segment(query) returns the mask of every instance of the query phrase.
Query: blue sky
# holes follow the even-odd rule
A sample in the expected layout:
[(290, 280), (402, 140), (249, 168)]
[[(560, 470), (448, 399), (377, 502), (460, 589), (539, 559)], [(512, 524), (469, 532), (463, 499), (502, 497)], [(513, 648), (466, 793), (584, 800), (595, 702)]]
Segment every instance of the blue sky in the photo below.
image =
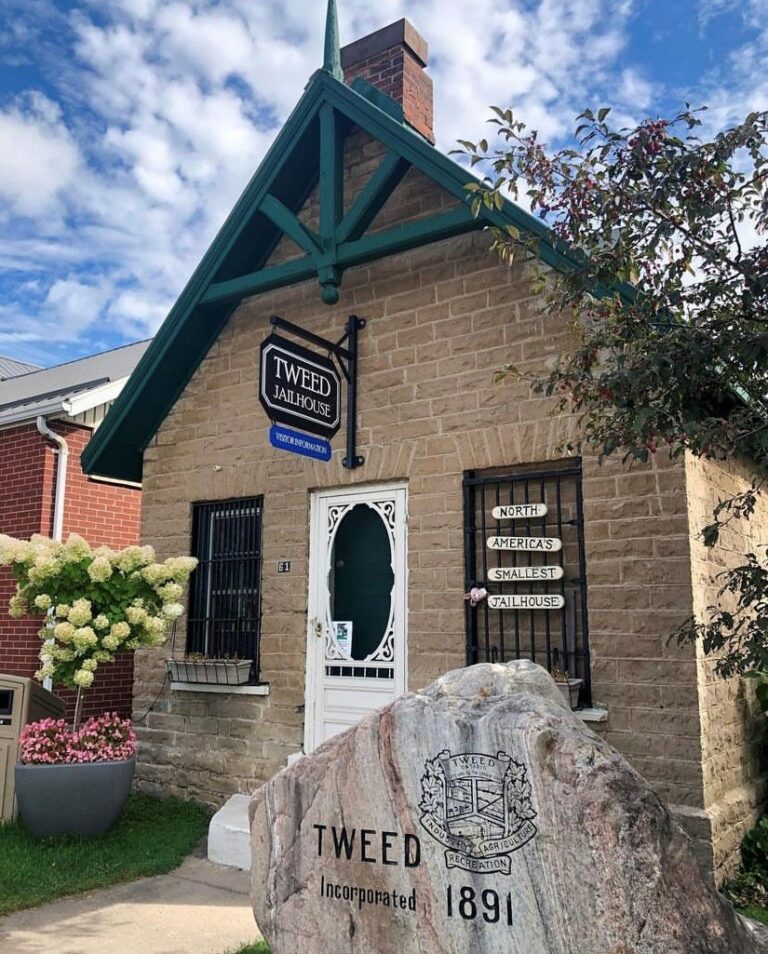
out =
[[(0, 7), (0, 353), (48, 365), (127, 343), (154, 333), (321, 60), (325, 0), (2, 0)], [(562, 145), (582, 107), (609, 105), (621, 124), (676, 111), (685, 101), (708, 106), (707, 132), (723, 128), (755, 108), (768, 108), (768, 0), (472, 0), (339, 0), (343, 43), (407, 15), (430, 43), (439, 145), (448, 151), (457, 138), (479, 138), (491, 103), (511, 107), (552, 145)]]

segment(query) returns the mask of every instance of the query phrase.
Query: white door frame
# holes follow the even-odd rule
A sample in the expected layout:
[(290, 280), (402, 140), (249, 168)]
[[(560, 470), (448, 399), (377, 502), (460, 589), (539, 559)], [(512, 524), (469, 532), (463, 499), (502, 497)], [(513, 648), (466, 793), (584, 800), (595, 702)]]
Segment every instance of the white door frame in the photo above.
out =
[[(316, 491), (311, 494), (308, 581), (304, 751), (311, 752), (323, 741), (326, 691), (335, 688), (341, 692), (345, 689), (369, 692), (374, 703), (370, 708), (349, 708), (350, 726), (367, 712), (393, 700), (407, 690), (407, 483), (399, 482), (376, 485), (364, 485)], [(328, 582), (333, 544), (338, 527), (347, 511), (359, 503), (375, 505), (389, 533), (394, 577), (389, 631), (380, 646), (362, 665), (394, 666), (394, 679), (385, 679), (326, 676), (326, 665), (337, 658), (343, 664), (345, 657), (338, 655), (338, 646), (330, 635), (331, 624)], [(335, 504), (341, 509), (334, 517), (332, 509)]]

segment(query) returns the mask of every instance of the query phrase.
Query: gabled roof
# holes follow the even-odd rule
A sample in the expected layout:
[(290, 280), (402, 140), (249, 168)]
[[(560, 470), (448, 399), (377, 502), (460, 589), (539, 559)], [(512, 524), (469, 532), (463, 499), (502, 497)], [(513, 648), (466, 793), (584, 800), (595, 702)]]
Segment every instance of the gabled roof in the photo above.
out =
[[(477, 218), (472, 215), (466, 185), (474, 179), (466, 169), (439, 151), (404, 122), (401, 106), (361, 79), (348, 88), (334, 73), (321, 70), (313, 76), (298, 104), (164, 322), (157, 335), (82, 457), (85, 472), (131, 481), (141, 481), (143, 452), (240, 301), (246, 297), (314, 278), (318, 279), (325, 303), (336, 304), (345, 269), (491, 225), (506, 228), (511, 225), (535, 242), (540, 259), (559, 270), (578, 265), (546, 226), (514, 204), (506, 201), (497, 209), (482, 208)], [(409, 168), (415, 168), (457, 199), (456, 207), (432, 216), (366, 235), (368, 228)], [(345, 215), (343, 193), (343, 140), (356, 126), (387, 147), (385, 158)], [(284, 234), (304, 251), (304, 257), (269, 266), (269, 257)], [(311, 229), (296, 216), (315, 187), (319, 185), (319, 232)]]
[(119, 394), (128, 378), (149, 346), (150, 341), (144, 341), (48, 368), (34, 370), (0, 382), (0, 427), (31, 421), (40, 415), (72, 417), (114, 400)]
[(0, 355), (0, 382), (19, 375), (38, 370), (39, 366), (24, 362), (2, 355)]

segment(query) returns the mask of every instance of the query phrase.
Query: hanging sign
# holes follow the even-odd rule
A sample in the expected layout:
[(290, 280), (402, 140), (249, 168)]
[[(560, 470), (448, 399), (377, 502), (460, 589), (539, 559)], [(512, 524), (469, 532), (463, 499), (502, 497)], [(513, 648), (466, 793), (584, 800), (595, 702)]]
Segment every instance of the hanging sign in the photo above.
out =
[(521, 520), (545, 517), (548, 512), (548, 508), (546, 504), (542, 503), (529, 503), (527, 504), (521, 504), (505, 505), (494, 507), (492, 511), (492, 517), (496, 520)]
[(488, 538), (487, 543), (488, 548), (494, 550), (526, 551), (541, 552), (559, 552), (562, 548), (562, 542), (559, 538), (541, 537), (526, 537), (494, 536)]
[(260, 382), (260, 400), (272, 422), (297, 427), (304, 431), (330, 439), (337, 433), (341, 420), (341, 389), (339, 375), (331, 359), (272, 333), (261, 345)]
[(314, 437), (276, 425), (270, 427), (269, 435), (270, 443), (273, 447), (299, 455), (326, 462), (330, 461), (332, 454), (331, 446), (329, 442), (321, 438)]
[(562, 595), (538, 594), (517, 594), (513, 595), (497, 595), (488, 597), (488, 605), (490, 609), (507, 610), (531, 610), (542, 609), (549, 610), (562, 609), (565, 605), (565, 600)]
[(564, 573), (563, 567), (557, 566), (522, 566), (520, 567), (510, 567), (492, 568), (488, 570), (488, 580), (494, 582), (546, 581), (563, 579)]

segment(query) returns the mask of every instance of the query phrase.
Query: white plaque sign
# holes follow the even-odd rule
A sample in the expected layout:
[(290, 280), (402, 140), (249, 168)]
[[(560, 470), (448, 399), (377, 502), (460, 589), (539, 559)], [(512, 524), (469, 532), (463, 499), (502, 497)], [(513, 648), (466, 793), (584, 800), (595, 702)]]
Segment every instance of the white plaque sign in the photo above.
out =
[(559, 538), (541, 537), (528, 537), (494, 536), (488, 538), (487, 545), (489, 549), (497, 550), (548, 552), (556, 552), (562, 550), (562, 542)]
[(559, 566), (523, 566), (521, 567), (510, 567), (492, 568), (488, 570), (488, 581), (497, 582), (540, 581), (562, 580), (565, 571)]
[(552, 610), (564, 608), (565, 600), (563, 596), (552, 594), (516, 594), (514, 595), (497, 595), (488, 597), (488, 605), (490, 609), (509, 610), (530, 610), (539, 609)]
[(492, 515), (493, 519), (500, 520), (508, 519), (517, 520), (539, 518), (547, 515), (548, 511), (547, 505), (543, 503), (529, 503), (527, 504), (521, 504), (505, 505), (494, 507), (492, 511)]

